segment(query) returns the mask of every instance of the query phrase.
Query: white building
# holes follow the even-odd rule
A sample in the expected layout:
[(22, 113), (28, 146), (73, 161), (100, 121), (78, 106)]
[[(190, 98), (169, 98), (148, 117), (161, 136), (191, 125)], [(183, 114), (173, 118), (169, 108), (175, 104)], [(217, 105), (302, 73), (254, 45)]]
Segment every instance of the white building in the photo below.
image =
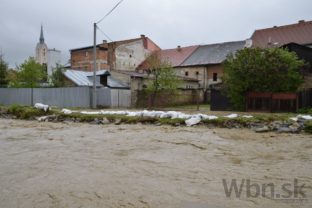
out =
[(46, 43), (44, 41), (43, 28), (41, 25), (41, 30), (39, 42), (36, 47), (36, 61), (41, 64), (44, 65), (44, 64), (47, 65), (48, 59), (48, 48)]
[(47, 72), (49, 76), (51, 76), (53, 72), (53, 70), (56, 66), (61, 64), (61, 51), (54, 49), (49, 49), (48, 51), (48, 55)]
[(48, 47), (44, 40), (43, 28), (41, 25), (41, 30), (40, 35), (39, 42), (36, 47), (36, 56), (35, 58), (37, 62), (45, 66), (47, 71), (47, 75), (50, 76), (52, 75), (53, 71), (53, 69), (57, 67), (58, 64), (61, 64), (61, 51), (54, 49), (48, 49)]

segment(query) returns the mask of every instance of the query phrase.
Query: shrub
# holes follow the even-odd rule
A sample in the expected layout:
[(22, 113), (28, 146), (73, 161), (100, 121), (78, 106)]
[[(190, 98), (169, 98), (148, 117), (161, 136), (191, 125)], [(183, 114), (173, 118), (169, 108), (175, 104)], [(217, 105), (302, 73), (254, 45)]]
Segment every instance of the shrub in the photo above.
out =
[(16, 116), (17, 118), (24, 119), (28, 119), (36, 117), (43, 116), (47, 114), (45, 111), (37, 109), (33, 107), (17, 105), (12, 105), (7, 109), (7, 113)]
[(312, 134), (312, 121), (309, 121), (305, 123), (305, 125), (304, 129), (306, 133)]

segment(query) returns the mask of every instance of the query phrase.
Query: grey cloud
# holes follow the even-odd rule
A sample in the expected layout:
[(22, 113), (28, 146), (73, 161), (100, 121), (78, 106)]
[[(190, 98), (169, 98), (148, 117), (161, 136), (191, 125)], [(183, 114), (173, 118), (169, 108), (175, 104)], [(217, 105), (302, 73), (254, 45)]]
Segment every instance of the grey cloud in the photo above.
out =
[[(178, 0), (125, 0), (117, 10), (100, 24), (101, 29), (110, 36), (113, 40), (117, 40), (137, 37), (141, 34), (147, 35), (162, 48), (168, 48), (187, 45), (204, 44), (236, 40), (242, 40), (250, 37), (253, 31), (258, 28), (263, 28), (286, 24), (294, 23), (301, 19), (312, 20), (312, 14), (309, 10), (312, 6), (312, 1), (308, 0), (197, 0), (190, 1)], [(64, 62), (69, 58), (69, 49), (92, 44), (92, 23), (98, 20), (117, 3), (117, 0), (46, 0), (42, 1), (34, 0), (23, 1), (19, 0), (1, 0), (0, 25), (0, 47), (10, 65), (19, 64), (29, 56), (33, 56), (36, 44), (39, 38), (40, 24), (44, 24), (45, 38), (49, 48), (56, 48), (62, 50)], [(98, 32), (98, 42), (106, 38)]]

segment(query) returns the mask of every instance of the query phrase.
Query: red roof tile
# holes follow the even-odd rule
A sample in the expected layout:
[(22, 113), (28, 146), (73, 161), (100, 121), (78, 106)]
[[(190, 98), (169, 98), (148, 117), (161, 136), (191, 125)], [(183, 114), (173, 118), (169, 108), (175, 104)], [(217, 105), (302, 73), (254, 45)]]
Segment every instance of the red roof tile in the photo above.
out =
[(161, 60), (169, 62), (173, 67), (180, 66), (195, 50), (200, 46), (191, 46), (187, 47), (183, 47), (172, 49), (168, 49), (159, 51), (159, 53)]
[(308, 45), (312, 44), (312, 21), (300, 21), (299, 23), (277, 27), (270, 28), (258, 30), (256, 30), (252, 36), (253, 44), (254, 47), (260, 47), (264, 48), (270, 46), (268, 45), (273, 44), (277, 46), (281, 46), (290, 43), (295, 43), (303, 45)]

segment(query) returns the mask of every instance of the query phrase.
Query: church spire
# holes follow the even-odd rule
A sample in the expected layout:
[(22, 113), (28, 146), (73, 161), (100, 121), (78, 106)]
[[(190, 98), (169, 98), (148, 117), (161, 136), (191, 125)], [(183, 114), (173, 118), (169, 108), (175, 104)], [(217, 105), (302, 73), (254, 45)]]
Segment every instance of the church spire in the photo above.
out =
[(43, 44), (44, 42), (43, 28), (42, 24), (41, 26), (41, 30), (40, 37), (40, 43)]

